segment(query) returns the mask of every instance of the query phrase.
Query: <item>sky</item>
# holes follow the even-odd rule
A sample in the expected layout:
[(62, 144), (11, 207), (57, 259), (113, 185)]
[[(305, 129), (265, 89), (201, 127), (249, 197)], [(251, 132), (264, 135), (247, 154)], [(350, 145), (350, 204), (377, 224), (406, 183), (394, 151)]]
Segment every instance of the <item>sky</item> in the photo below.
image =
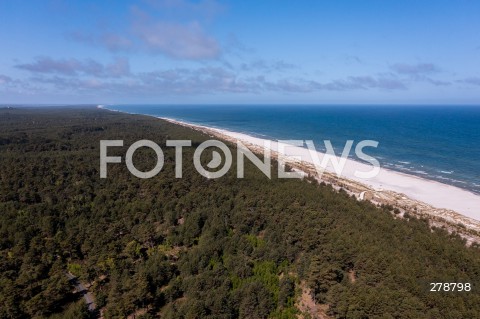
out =
[(297, 1), (267, 0), (222, 1), (218, 0), (186, 0), (90, 1), (38, 0), (24, 1), (0, 0), (0, 103), (51, 104), (136, 104), (377, 104), (480, 104), (480, 1), (470, 0), (403, 1), (393, 0), (301, 0)]

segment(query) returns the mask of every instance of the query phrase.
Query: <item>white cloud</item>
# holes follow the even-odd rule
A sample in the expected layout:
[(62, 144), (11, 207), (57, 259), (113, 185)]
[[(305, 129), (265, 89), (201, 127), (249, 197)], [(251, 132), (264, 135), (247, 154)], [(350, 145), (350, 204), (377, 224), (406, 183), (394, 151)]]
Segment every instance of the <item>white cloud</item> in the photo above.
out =
[(101, 47), (113, 52), (127, 51), (144, 52), (164, 55), (175, 59), (196, 60), (210, 60), (218, 58), (222, 50), (218, 41), (205, 30), (206, 21), (205, 17), (212, 17), (224, 9), (214, 0), (206, 0), (198, 2), (193, 2), (182, 0), (151, 0), (146, 1), (149, 6), (141, 8), (137, 6), (131, 7), (131, 14), (130, 23), (126, 22), (122, 28), (118, 28), (124, 32), (106, 32), (99, 30), (98, 34), (89, 34), (79, 31), (68, 33), (68, 38), (78, 42)]
[(462, 83), (469, 84), (479, 86), (480, 86), (480, 77), (469, 77), (459, 81), (457, 81)]
[(128, 38), (124, 36), (112, 33), (106, 33), (101, 36), (99, 40), (101, 44), (111, 51), (115, 52), (120, 51), (127, 51), (133, 48), (133, 42)]
[(2, 85), (10, 83), (12, 80), (11, 78), (5, 75), (1, 75), (0, 73), (0, 85)]
[(169, 22), (155, 22), (137, 21), (134, 26), (134, 33), (142, 42), (145, 47), (150, 51), (156, 53), (161, 53), (173, 58), (198, 60), (207, 59), (213, 59), (218, 57), (220, 53), (220, 47), (216, 40), (205, 33), (199, 23), (193, 22), (186, 24), (181, 24)]
[(435, 64), (431, 63), (406, 64), (404, 63), (398, 63), (391, 66), (391, 69), (400, 74), (411, 75), (418, 75), (435, 73), (440, 71), (440, 70)]

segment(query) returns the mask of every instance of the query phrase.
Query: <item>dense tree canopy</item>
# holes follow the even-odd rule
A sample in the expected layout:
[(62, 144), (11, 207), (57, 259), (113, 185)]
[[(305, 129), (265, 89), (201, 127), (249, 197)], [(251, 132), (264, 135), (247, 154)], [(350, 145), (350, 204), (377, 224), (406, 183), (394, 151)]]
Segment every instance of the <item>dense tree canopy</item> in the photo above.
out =
[[(431, 229), (425, 220), (396, 218), (389, 209), (358, 201), (325, 185), (306, 180), (268, 179), (248, 161), (245, 179), (237, 179), (234, 168), (221, 179), (208, 180), (196, 172), (191, 160), (195, 146), (209, 137), (195, 131), (146, 116), (124, 114), (84, 107), (84, 108), (0, 109), (0, 318), (85, 318), (92, 316), (72, 289), (65, 274), (69, 270), (89, 286), (105, 318), (123, 318), (132, 314), (145, 318), (296, 318), (298, 301), (304, 287), (308, 287), (317, 303), (328, 304), (328, 315), (334, 318), (480, 318), (480, 249), (467, 246), (459, 237), (442, 229)], [(108, 164), (108, 179), (99, 179), (99, 141), (103, 139), (124, 139), (124, 147), (109, 148), (109, 155), (124, 156), (129, 145), (140, 139), (148, 139), (160, 144), (165, 153), (165, 165), (161, 173), (150, 179), (140, 179), (130, 174), (124, 164)], [(183, 179), (176, 179), (174, 173), (175, 151), (164, 144), (167, 139), (192, 139), (195, 145), (184, 149)], [(430, 292), (429, 282), (469, 282), (473, 287), (470, 292)], [(138, 149), (133, 161), (139, 169), (153, 168), (156, 158), (150, 149)]]

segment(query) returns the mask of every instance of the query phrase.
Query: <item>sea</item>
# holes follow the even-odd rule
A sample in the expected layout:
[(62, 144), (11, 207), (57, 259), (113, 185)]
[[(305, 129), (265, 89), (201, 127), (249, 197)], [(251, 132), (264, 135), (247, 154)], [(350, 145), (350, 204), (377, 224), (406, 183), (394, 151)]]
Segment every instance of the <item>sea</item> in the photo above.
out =
[[(337, 155), (340, 155), (347, 141), (353, 140), (354, 145), (363, 140), (373, 140), (378, 142), (377, 148), (364, 148), (364, 152), (377, 159), (382, 167), (455, 186), (480, 194), (480, 106), (454, 106), (344, 105), (139, 105), (106, 105), (106, 109), (130, 113), (170, 118), (175, 120), (238, 132), (261, 138), (276, 140), (313, 140), (318, 151), (325, 151), (324, 140), (329, 140), (333, 146)], [(351, 149), (350, 155), (351, 159), (360, 161)]]

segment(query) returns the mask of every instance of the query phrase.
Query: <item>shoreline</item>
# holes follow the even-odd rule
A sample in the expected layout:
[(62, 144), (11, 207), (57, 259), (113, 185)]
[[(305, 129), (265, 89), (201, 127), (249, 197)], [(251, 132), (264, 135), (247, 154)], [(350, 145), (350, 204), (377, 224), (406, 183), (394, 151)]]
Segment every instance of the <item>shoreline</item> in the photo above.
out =
[[(342, 189), (359, 200), (367, 200), (376, 205), (389, 205), (400, 212), (395, 215), (402, 219), (406, 213), (422, 218), (427, 218), (431, 226), (446, 228), (450, 232), (456, 232), (467, 241), (467, 245), (475, 242), (480, 243), (480, 196), (467, 190), (432, 180), (382, 167), (380, 175), (381, 179), (373, 179), (369, 181), (359, 180), (350, 176), (338, 176), (326, 169), (321, 179), (316, 178), (318, 182), (323, 182), (330, 185), (338, 191)], [(193, 129), (213, 137), (235, 144), (238, 139), (254, 153), (264, 155), (264, 142), (269, 140), (223, 129), (196, 124), (161, 116), (129, 112), (111, 109), (104, 105), (98, 105), (97, 109), (128, 114), (148, 116)], [(284, 161), (296, 171), (305, 175), (316, 176), (317, 172), (315, 166), (307, 160), (300, 161), (280, 155)], [(348, 158), (343, 173), (352, 173), (355, 168), (365, 172), (368, 165)], [(309, 154), (308, 149), (301, 147), (289, 147), (295, 155), (302, 154)], [(279, 155), (272, 146), (271, 155), (273, 159), (277, 160)], [(316, 151), (321, 160), (324, 153)], [(276, 146), (273, 140), (271, 145)]]
[[(459, 232), (470, 243), (474, 241), (480, 242), (480, 196), (466, 190), (453, 186), (396, 171), (382, 167), (378, 175), (369, 179), (363, 179), (355, 176), (354, 171), (368, 172), (372, 166), (346, 158), (345, 168), (339, 177), (335, 173), (331, 164), (327, 166), (321, 179), (316, 180), (332, 185), (337, 190), (342, 188), (359, 200), (368, 200), (377, 205), (390, 205), (399, 210), (401, 217), (406, 213), (428, 218), (434, 226), (440, 227), (448, 225), (450, 230)], [(169, 118), (154, 116), (155, 117), (177, 125), (185, 126), (226, 141), (234, 143), (238, 140), (254, 152), (258, 154), (264, 154), (264, 141), (270, 141), (272, 158), (276, 159), (280, 156), (283, 160), (297, 171), (303, 172), (305, 175), (318, 176), (311, 156), (308, 149), (296, 146), (288, 147), (284, 153), (279, 154), (277, 142), (227, 130), (189, 123)], [(321, 160), (325, 154), (316, 150), (316, 154)], [(302, 156), (301, 160), (293, 159), (292, 156)]]

